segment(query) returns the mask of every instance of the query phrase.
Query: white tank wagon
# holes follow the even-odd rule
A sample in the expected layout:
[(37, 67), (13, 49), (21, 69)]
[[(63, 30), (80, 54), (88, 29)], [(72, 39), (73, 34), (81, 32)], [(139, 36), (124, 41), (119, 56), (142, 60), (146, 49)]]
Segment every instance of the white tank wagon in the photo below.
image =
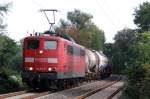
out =
[(98, 66), (99, 64), (99, 68), (104, 68), (108, 66), (109, 61), (107, 57), (102, 53), (95, 51), (97, 52), (95, 52), (98, 57), (99, 61)]
[(86, 49), (86, 60), (87, 68), (87, 72), (94, 72), (91, 70), (98, 67), (96, 67), (97, 65), (97, 61), (98, 61), (96, 56), (95, 53), (90, 50)]
[(92, 73), (98, 75), (102, 77), (106, 77), (110, 75), (111, 73), (111, 66), (110, 66), (108, 58), (102, 53), (97, 51), (91, 50), (86, 49), (86, 65), (87, 63), (86, 71), (87, 75), (92, 74)]

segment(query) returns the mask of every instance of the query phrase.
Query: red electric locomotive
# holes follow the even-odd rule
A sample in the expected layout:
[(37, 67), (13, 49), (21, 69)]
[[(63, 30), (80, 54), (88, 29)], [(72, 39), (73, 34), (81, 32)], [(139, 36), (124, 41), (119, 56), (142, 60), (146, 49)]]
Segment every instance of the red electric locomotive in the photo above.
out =
[(85, 48), (73, 42), (67, 40), (63, 38), (55, 36), (49, 36), (51, 35), (47, 36), (32, 36), (26, 37), (23, 41), (23, 67), (22, 78), (24, 82), (25, 82), (31, 87), (35, 89), (36, 88), (47, 88), (47, 86), (52, 87), (52, 86), (63, 87), (65, 83), (71, 83), (76, 81), (85, 77), (85, 70), (86, 66), (85, 59)]
[[(25, 82), (31, 87), (35, 89), (40, 88), (49, 88), (47, 87), (54, 88), (60, 88), (67, 87), (67, 85), (70, 85), (75, 84), (80, 81), (83, 81), (83, 79), (87, 79), (85, 80), (96, 78), (109, 76), (111, 74), (112, 68), (106, 56), (103, 54), (99, 52), (90, 50), (85, 48), (84, 47), (77, 44), (64, 38), (67, 38), (62, 34), (58, 34), (60, 33), (54, 34), (49, 31), (48, 31), (43, 34), (48, 34), (50, 33), (52, 35), (44, 36), (41, 35), (37, 36), (38, 35), (26, 37), (23, 41), (23, 61), (22, 74), (22, 78), (23, 82)], [(48, 20), (49, 24), (51, 24), (50, 29), (51, 30), (52, 25), (56, 23), (54, 18), (54, 22), (51, 23), (48, 18), (46, 14), (46, 11), (52, 11), (54, 15), (54, 12), (57, 12), (57, 10), (51, 9), (43, 9), (39, 11), (43, 11), (45, 15)]]

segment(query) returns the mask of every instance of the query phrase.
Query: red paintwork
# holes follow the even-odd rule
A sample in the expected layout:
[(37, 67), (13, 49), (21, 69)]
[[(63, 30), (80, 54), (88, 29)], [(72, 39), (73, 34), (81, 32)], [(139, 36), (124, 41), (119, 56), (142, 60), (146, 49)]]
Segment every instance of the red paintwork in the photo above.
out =
[[(23, 67), (25, 71), (29, 71), (29, 67), (33, 67), (33, 70), (29, 72), (48, 72), (48, 68), (51, 67), (51, 68), (55, 68), (55, 71), (59, 73), (64, 73), (81, 74), (85, 74), (85, 64), (86, 66), (85, 60), (85, 56), (82, 56), (68, 55), (66, 49), (67, 51), (67, 45), (71, 45), (79, 48), (84, 49), (83, 47), (77, 44), (71, 42), (62, 38), (53, 36), (30, 36), (25, 38), (23, 44)], [(30, 39), (38, 39), (40, 41), (40, 45), (38, 49), (36, 50), (30, 50), (26, 49), (27, 45), (27, 40), (29, 40)], [(47, 40), (56, 40), (57, 42), (57, 49), (55, 50), (44, 50), (44, 41)], [(47, 63), (47, 58), (58, 58), (58, 63)], [(25, 57), (31, 57), (35, 58), (35, 62), (24, 62), (25, 58), (24, 60)], [(41, 49), (43, 52), (41, 55), (39, 52)]]

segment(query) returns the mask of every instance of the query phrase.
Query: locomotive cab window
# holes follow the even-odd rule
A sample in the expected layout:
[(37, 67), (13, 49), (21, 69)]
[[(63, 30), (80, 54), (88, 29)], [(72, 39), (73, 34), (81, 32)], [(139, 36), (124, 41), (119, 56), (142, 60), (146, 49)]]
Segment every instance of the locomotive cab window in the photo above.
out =
[(39, 40), (28, 40), (27, 45), (27, 49), (31, 49), (32, 50), (40, 48), (39, 47)]
[(57, 47), (57, 41), (45, 41), (44, 44), (44, 49), (49, 50), (55, 50)]

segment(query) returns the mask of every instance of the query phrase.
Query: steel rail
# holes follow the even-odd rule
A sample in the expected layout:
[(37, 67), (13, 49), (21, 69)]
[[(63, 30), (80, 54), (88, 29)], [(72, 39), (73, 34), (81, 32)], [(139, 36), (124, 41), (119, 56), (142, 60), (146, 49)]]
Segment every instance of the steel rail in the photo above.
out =
[(118, 93), (122, 90), (123, 90), (124, 86), (123, 86), (119, 88), (115, 91), (109, 96), (108, 95), (107, 99), (111, 99)]
[(47, 95), (53, 93), (51, 91), (48, 91), (40, 93), (35, 93), (35, 95), (27, 96), (21, 99), (32, 99), (36, 98)]
[(106, 86), (102, 86), (96, 89), (86, 93), (82, 95), (76, 97), (76, 99), (83, 99), (92, 95), (98, 92), (99, 91), (100, 91), (109, 87), (110, 86), (111, 86), (116, 83), (120, 81), (121, 80), (121, 76), (119, 76), (118, 79), (105, 85)]
[(2, 99), (14, 96), (20, 95), (28, 92), (26, 91), (20, 91), (16, 92), (10, 93), (0, 95), (0, 99)]

